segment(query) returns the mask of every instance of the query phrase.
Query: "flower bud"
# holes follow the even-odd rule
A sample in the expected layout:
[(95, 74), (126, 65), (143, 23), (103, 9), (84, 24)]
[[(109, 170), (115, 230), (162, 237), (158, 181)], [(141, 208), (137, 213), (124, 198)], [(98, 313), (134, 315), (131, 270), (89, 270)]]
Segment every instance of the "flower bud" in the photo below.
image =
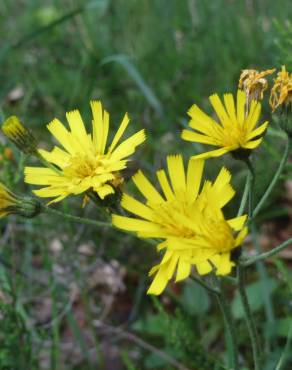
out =
[(12, 192), (5, 186), (0, 182), (0, 218), (4, 217), (10, 214), (17, 214), (27, 218), (31, 218), (37, 216), (41, 211), (41, 204), (36, 199), (27, 197), (20, 197), (16, 195)]
[(32, 134), (30, 130), (25, 127), (16, 116), (11, 116), (2, 124), (2, 131), (20, 150), (26, 154), (37, 154), (37, 142), (35, 138)]

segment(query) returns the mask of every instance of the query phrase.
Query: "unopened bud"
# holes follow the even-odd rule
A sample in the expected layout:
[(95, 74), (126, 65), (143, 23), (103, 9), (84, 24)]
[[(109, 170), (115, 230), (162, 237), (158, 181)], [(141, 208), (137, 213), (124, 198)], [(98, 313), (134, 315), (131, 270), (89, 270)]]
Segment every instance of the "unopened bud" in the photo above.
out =
[(37, 142), (31, 131), (26, 128), (16, 116), (10, 116), (4, 123), (2, 126), (2, 131), (20, 150), (26, 154), (37, 154)]
[(41, 211), (41, 206), (40, 202), (36, 199), (27, 197), (20, 197), (10, 191), (7, 187), (0, 183), (0, 218), (4, 217), (10, 214), (17, 214), (27, 218), (31, 218), (37, 216)]

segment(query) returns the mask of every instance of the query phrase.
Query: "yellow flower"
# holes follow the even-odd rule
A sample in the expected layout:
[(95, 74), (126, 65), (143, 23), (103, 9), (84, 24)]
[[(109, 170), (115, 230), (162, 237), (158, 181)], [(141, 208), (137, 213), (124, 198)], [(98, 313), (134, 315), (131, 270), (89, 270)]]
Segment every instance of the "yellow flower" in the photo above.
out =
[(28, 218), (35, 217), (41, 211), (41, 207), (39, 203), (35, 199), (19, 197), (12, 192), (4, 185), (0, 182), (0, 218), (4, 217), (10, 214), (18, 214), (24, 217)]
[(33, 192), (40, 197), (51, 197), (55, 198), (50, 202), (56, 202), (60, 201), (69, 195), (77, 195), (92, 189), (101, 199), (115, 192), (115, 186), (121, 183), (121, 171), (125, 168), (130, 156), (135, 152), (136, 147), (142, 143), (145, 139), (145, 133), (143, 129), (129, 137), (129, 138), (120, 143), (119, 142), (129, 123), (129, 119), (126, 113), (112, 141), (110, 146), (106, 149), (109, 130), (109, 116), (108, 112), (102, 109), (101, 101), (91, 101), (91, 107), (93, 116), (92, 125), (92, 134), (88, 134), (86, 130), (78, 109), (65, 114), (69, 123), (70, 130), (67, 130), (59, 120), (55, 119), (47, 126), (49, 131), (63, 147), (64, 149), (55, 146), (51, 152), (39, 149), (39, 153), (50, 166), (50, 168), (38, 167), (25, 167), (25, 182), (37, 185), (45, 185), (47, 186)]
[(235, 193), (230, 184), (231, 174), (223, 167), (214, 182), (205, 181), (200, 191), (200, 185), (205, 161), (197, 160), (190, 160), (188, 164), (187, 173), (185, 171), (182, 156), (167, 156), (169, 181), (164, 170), (157, 171), (157, 177), (164, 195), (160, 194), (140, 170), (133, 178), (133, 181), (146, 200), (146, 205), (127, 194), (123, 195), (121, 204), (124, 209), (140, 218), (135, 218), (117, 215), (112, 215), (112, 222), (115, 227), (128, 231), (136, 232), (138, 237), (145, 238), (158, 238), (163, 240), (157, 245), (157, 251), (166, 250), (160, 263), (152, 268), (149, 274), (156, 274), (147, 294), (160, 294), (165, 288), (168, 282), (176, 272), (176, 281), (184, 280), (191, 274), (191, 266), (195, 266), (200, 275), (208, 274), (215, 267), (217, 275), (224, 275), (229, 274), (234, 263), (230, 258), (231, 252), (241, 244), (247, 233), (247, 228), (243, 226), (246, 220), (246, 215), (225, 221), (222, 211), (223, 206), (229, 202)]
[(17, 116), (11, 116), (2, 124), (2, 130), (5, 135), (22, 151), (27, 154), (33, 154), (37, 153), (37, 142), (32, 134), (20, 121)]
[(262, 100), (264, 91), (268, 88), (268, 82), (264, 77), (271, 74), (275, 72), (275, 69), (271, 69), (264, 71), (259, 72), (259, 71), (252, 69), (243, 69), (240, 76), (239, 85), (239, 89), (243, 89), (246, 92), (248, 104), (253, 100)]
[(274, 81), (274, 85), (271, 90), (270, 101), (269, 101), (273, 111), (275, 111), (279, 106), (283, 105), (288, 106), (290, 103), (292, 106), (292, 73), (287, 72), (285, 66), (282, 66), (282, 70), (278, 73), (276, 78)]
[(190, 109), (188, 113), (191, 118), (189, 126), (196, 131), (183, 130), (182, 137), (184, 140), (212, 145), (221, 148), (216, 150), (211, 151), (198, 155), (192, 157), (198, 159), (220, 156), (228, 152), (235, 151), (244, 151), (254, 149), (259, 146), (262, 140), (262, 136), (268, 124), (267, 121), (257, 128), (256, 127), (261, 111), (261, 104), (254, 100), (251, 103), (248, 112), (245, 112), (246, 100), (246, 93), (241, 90), (237, 90), (237, 106), (235, 107), (234, 99), (231, 93), (224, 94), (224, 105), (217, 94), (210, 96), (209, 99), (219, 119), (219, 123), (214, 119), (203, 112), (197, 105), (193, 105)]

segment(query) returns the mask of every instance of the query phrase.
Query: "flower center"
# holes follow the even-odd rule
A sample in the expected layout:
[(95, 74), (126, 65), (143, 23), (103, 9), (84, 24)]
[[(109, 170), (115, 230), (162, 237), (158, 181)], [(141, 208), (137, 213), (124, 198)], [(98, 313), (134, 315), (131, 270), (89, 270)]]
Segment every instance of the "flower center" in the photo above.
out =
[(83, 179), (87, 177), (92, 177), (96, 175), (104, 173), (106, 170), (106, 165), (103, 156), (98, 156), (96, 157), (92, 156), (77, 156), (71, 157), (69, 162), (67, 166), (63, 170), (64, 174), (69, 177), (74, 178)]
[(220, 219), (214, 215), (212, 210), (205, 208), (201, 211), (199, 211), (199, 207), (195, 204), (190, 205), (180, 200), (173, 200), (165, 203), (155, 210), (155, 222), (163, 227), (166, 233), (172, 236), (190, 240), (191, 246), (193, 241), (195, 246), (201, 245), (207, 248), (213, 248), (221, 252), (229, 251), (233, 249), (235, 244), (235, 240), (231, 228), (226, 221)]

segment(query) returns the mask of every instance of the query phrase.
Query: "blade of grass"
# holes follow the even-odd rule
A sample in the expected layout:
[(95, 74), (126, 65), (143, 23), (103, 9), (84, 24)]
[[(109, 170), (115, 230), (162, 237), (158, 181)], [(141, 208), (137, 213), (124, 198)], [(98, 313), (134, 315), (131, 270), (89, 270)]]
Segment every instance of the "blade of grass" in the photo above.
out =
[(78, 324), (73, 314), (72, 315), (72, 311), (68, 311), (67, 316), (66, 314), (67, 321), (72, 331), (73, 335), (77, 341), (80, 348), (89, 367), (89, 368), (93, 370), (93, 367), (90, 360), (90, 356), (89, 352), (87, 348), (88, 347), (83, 336)]
[(162, 106), (160, 102), (155, 95), (153, 91), (146, 82), (134, 64), (130, 61), (126, 55), (120, 54), (116, 54), (118, 55), (113, 55), (103, 59), (100, 64), (102, 65), (110, 63), (115, 62), (121, 65), (126, 71), (141, 91), (150, 105), (160, 117), (163, 115), (163, 110)]

